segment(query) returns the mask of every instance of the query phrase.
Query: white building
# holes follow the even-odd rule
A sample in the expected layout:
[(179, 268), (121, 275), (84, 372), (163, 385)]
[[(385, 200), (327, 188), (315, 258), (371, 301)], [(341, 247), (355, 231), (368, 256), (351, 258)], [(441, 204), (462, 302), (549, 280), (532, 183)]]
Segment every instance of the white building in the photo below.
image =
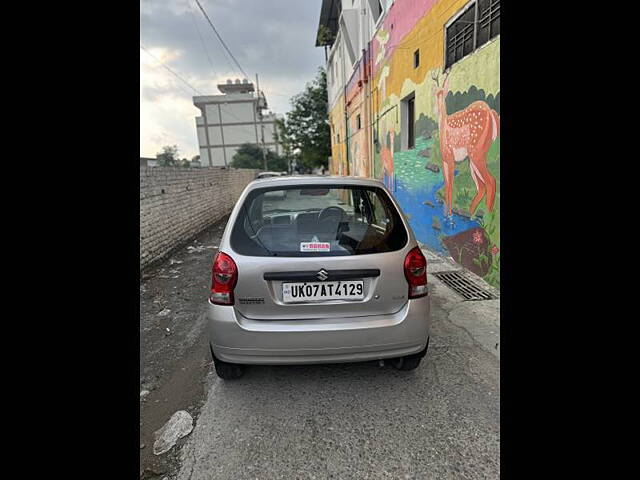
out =
[(367, 49), (386, 12), (395, 0), (345, 0), (341, 2), (330, 0), (323, 0), (321, 10), (320, 25), (327, 28), (335, 38), (328, 43), (315, 42), (317, 47), (322, 46), (329, 47), (327, 63), (327, 75), (329, 103), (330, 107), (340, 95), (344, 93), (344, 88), (353, 73), (353, 68), (362, 56), (362, 52)]
[(235, 83), (230, 80), (225, 84), (217, 85), (222, 95), (200, 96), (193, 97), (193, 104), (200, 109), (202, 115), (196, 118), (196, 124), (200, 155), (200, 162), (203, 167), (214, 166), (226, 166), (231, 164), (234, 154), (243, 143), (264, 144), (267, 149), (280, 153), (280, 144), (274, 139), (276, 115), (272, 113), (264, 114), (263, 110), (267, 108), (267, 103), (263, 92), (256, 93), (253, 83), (236, 79)]

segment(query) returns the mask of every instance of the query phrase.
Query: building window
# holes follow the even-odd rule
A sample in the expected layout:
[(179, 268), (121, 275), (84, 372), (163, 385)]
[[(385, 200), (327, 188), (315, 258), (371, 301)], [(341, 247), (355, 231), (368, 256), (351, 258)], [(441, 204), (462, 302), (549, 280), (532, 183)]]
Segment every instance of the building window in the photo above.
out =
[(484, 44), (489, 40), (500, 34), (500, 0), (478, 0), (478, 19), (476, 48)]
[(359, 113), (356, 117), (356, 120), (357, 130), (360, 130), (361, 128), (361, 117)]
[(415, 92), (412, 92), (403, 99), (402, 98), (400, 111), (401, 117), (401, 150), (403, 150), (415, 148), (415, 135), (414, 131), (415, 123)]
[(413, 65), (414, 69), (418, 67), (420, 62), (420, 60), (419, 49), (414, 52), (413, 61)]
[(415, 137), (414, 133), (415, 115), (415, 97), (408, 100), (407, 104), (408, 118), (408, 148), (411, 149), (415, 147)]
[(470, 5), (446, 27), (446, 54), (445, 69), (446, 69), (490, 40), (500, 34), (500, 0), (478, 0)]

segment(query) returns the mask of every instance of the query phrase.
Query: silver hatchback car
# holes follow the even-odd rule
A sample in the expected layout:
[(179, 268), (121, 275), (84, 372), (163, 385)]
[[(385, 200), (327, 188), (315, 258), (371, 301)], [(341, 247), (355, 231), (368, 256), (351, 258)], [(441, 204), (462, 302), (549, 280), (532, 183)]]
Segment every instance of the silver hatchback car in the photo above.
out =
[(412, 370), (418, 366), (428, 347), (431, 320), (426, 271), (427, 263), (408, 224), (395, 200), (380, 182), (364, 178), (303, 176), (299, 177), (275, 177), (251, 182), (243, 192), (231, 214), (213, 263), (211, 292), (208, 305), (208, 324), (211, 350), (217, 375), (225, 379), (239, 378), (247, 364), (299, 364), (349, 362), (388, 359), (399, 370)]

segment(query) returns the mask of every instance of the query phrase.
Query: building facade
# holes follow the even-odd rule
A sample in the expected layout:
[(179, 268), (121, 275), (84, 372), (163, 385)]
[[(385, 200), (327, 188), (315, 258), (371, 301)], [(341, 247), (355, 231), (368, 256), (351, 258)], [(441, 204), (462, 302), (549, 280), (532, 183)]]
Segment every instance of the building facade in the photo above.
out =
[(193, 104), (200, 109), (202, 115), (196, 118), (197, 137), (199, 144), (201, 166), (227, 166), (231, 164), (233, 157), (240, 146), (245, 143), (257, 144), (280, 154), (281, 148), (276, 136), (277, 129), (275, 122), (278, 117), (275, 113), (263, 113), (267, 106), (267, 102), (263, 92), (256, 92), (253, 84), (245, 80), (237, 81), (227, 80), (226, 84), (217, 85), (222, 95), (200, 96), (193, 97)]
[(317, 46), (328, 48), (327, 75), (332, 146), (331, 174), (374, 177), (383, 181), (400, 203), (419, 240), (434, 250), (447, 255), (499, 287), (500, 257), (500, 0), (324, 0), (322, 5)]

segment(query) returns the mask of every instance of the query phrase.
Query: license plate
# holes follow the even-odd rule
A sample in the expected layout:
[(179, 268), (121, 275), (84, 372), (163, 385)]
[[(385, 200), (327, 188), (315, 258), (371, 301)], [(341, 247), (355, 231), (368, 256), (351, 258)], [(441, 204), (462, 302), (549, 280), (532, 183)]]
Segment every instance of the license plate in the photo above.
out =
[(364, 282), (360, 280), (358, 281), (318, 282), (299, 282), (283, 283), (283, 302), (288, 303), (313, 302), (331, 300), (362, 300), (364, 297)]

